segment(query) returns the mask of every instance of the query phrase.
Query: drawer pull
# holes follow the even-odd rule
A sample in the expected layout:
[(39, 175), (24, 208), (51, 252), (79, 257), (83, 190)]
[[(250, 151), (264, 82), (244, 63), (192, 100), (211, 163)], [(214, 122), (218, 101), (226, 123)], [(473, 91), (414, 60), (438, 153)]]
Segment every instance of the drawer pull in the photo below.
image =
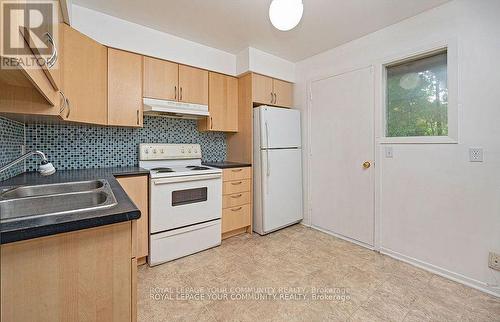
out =
[(230, 171), (234, 172), (240, 172), (244, 169), (239, 168), (241, 169), (234, 169)]
[(232, 195), (229, 197), (234, 198), (238, 198), (242, 197), (242, 194), (237, 194), (239, 195)]
[(238, 181), (240, 182), (233, 182), (230, 184), (234, 185), (238, 185), (242, 184), (242, 181)]
[(232, 208), (231, 211), (238, 211), (242, 209), (241, 205), (240, 207), (236, 208)]

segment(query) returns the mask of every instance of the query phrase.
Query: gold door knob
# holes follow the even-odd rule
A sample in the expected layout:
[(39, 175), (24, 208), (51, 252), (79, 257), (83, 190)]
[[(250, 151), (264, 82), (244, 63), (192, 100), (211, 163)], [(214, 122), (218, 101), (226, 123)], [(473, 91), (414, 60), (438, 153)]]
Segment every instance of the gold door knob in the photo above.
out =
[(369, 161), (366, 161), (362, 164), (363, 168), (367, 169), (370, 168), (371, 164)]

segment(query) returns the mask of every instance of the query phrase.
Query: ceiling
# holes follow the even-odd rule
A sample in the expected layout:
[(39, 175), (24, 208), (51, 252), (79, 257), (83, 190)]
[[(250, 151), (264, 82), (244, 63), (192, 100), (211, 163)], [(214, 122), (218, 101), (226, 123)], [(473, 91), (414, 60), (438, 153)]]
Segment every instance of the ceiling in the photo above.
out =
[(105, 0), (73, 0), (73, 3), (189, 40), (235, 54), (250, 46), (294, 62), (298, 61), (350, 41), (447, 2), (449, 0), (304, 0), (304, 15), (300, 24), (293, 30), (284, 33), (273, 28), (268, 17), (269, 0)]

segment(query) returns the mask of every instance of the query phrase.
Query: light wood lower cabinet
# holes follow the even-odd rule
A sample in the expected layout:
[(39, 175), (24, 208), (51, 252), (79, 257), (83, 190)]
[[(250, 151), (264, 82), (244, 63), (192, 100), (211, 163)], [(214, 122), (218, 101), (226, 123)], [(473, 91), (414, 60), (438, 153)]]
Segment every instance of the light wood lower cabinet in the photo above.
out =
[(136, 278), (132, 253), (131, 230), (132, 222), (127, 222), (7, 244), (0, 245), (1, 257), (1, 321), (35, 321), (133, 321)]
[(140, 175), (138, 176), (123, 176), (117, 177), (117, 180), (130, 198), (139, 209), (141, 212), (141, 217), (136, 222), (137, 225), (136, 230), (137, 241), (136, 256), (140, 263), (145, 263), (144, 259), (148, 256), (149, 242), (149, 219), (148, 196), (148, 175)]
[(108, 48), (108, 104), (107, 108), (108, 114), (108, 125), (135, 127), (142, 127), (143, 123), (142, 93), (143, 61), (142, 56), (128, 52), (111, 48)]
[(232, 168), (223, 170), (223, 202), (222, 225), (222, 238), (225, 239), (245, 232), (252, 233), (252, 167), (243, 167), (241, 168)]

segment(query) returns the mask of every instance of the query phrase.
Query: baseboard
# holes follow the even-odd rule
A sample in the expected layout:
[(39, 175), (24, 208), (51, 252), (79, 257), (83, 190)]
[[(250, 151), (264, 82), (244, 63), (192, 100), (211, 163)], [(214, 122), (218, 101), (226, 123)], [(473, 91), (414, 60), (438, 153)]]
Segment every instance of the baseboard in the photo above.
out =
[(423, 261), (413, 258), (391, 250), (386, 248), (381, 247), (380, 250), (381, 253), (391, 257), (397, 259), (430, 272), (441, 276), (473, 288), (497, 297), (500, 297), (500, 291), (495, 289), (494, 287), (489, 286), (485, 283), (465, 276), (448, 270)]
[(323, 229), (313, 225), (311, 225), (307, 227), (309, 227), (311, 228), (322, 232), (344, 240), (358, 245), (369, 249), (371, 250), (375, 250), (375, 247), (371, 245), (367, 244), (364, 243), (350, 238), (333, 232), (328, 230)]
[(311, 226), (311, 225), (306, 223), (303, 221), (302, 221), (298, 223), (306, 227), (310, 228)]

